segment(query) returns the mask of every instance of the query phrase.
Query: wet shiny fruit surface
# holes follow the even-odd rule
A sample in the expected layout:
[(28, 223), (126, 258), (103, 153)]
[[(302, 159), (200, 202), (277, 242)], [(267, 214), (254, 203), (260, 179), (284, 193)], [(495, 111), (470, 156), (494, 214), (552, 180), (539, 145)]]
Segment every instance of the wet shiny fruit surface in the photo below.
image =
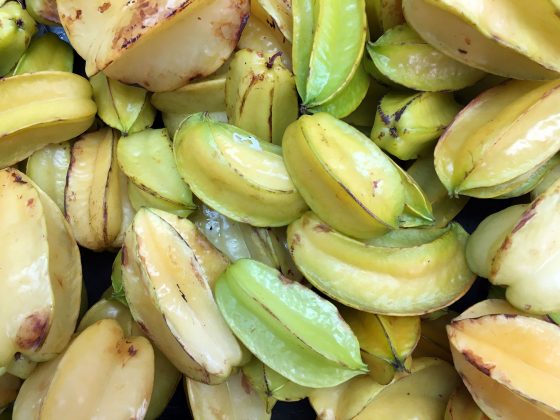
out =
[(560, 414), (560, 93), (560, 0), (452, 0), (0, 0), (0, 420), (146, 420), (183, 418), (197, 420), (489, 420), (555, 420)]

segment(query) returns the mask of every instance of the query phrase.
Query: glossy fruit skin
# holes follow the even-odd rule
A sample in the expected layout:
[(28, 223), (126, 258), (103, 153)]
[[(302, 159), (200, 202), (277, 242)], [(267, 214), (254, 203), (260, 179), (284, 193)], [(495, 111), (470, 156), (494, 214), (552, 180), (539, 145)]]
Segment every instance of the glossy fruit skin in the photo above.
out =
[[(440, 139), (434, 153), (436, 173), (451, 195), (460, 194), (484, 198), (511, 196), (526, 193), (539, 182), (548, 169), (547, 165), (560, 148), (556, 125), (557, 116), (555, 110), (560, 98), (560, 86), (558, 82), (508, 81), (481, 94), (462, 110)], [(544, 119), (551, 122), (550, 129), (543, 127), (541, 121)]]
[(14, 363), (15, 354), (20, 353), (27, 362), (41, 362), (53, 359), (66, 347), (75, 328), (80, 307), (82, 280), (81, 262), (78, 247), (62, 214), (56, 205), (30, 178), (12, 167), (0, 171), (0, 200), (2, 204), (2, 215), (0, 229), (4, 236), (13, 238), (13, 244), (2, 253), (0, 264), (3, 275), (0, 284), (4, 298), (2, 305), (1, 322), (5, 327), (0, 338), (0, 372), (8, 371), (26, 376)]
[[(553, 361), (557, 354), (552, 350), (560, 338), (560, 330), (558, 326), (545, 321), (520, 315), (500, 314), (455, 320), (447, 328), (455, 366), (463, 378), (464, 383), (478, 405), (490, 418), (503, 417), (515, 419), (528, 418), (551, 419), (557, 416), (557, 400), (548, 386), (558, 378), (558, 371)], [(540, 368), (537, 373), (529, 374), (536, 366)], [(533, 380), (538, 374), (538, 382)]]
[[(107, 7), (104, 0), (88, 1), (63, 0), (56, 2), (62, 25), (74, 48), (86, 61), (86, 74), (91, 77), (102, 70), (108, 77), (130, 85), (139, 85), (152, 92), (162, 92), (177, 89), (198, 77), (204, 77), (216, 71), (230, 56), (236, 45), (250, 11), (250, 2), (246, 0), (213, 0), (209, 2), (199, 0), (187, 2), (176, 0), (170, 3), (162, 0), (152, 0), (142, 3), (122, 1)], [(188, 38), (192, 42), (183, 42)]]
[(276, 270), (254, 260), (242, 259), (232, 264), (218, 280), (215, 287), (216, 299), (221, 312), (229, 326), (248, 349), (270, 367), (296, 384), (308, 387), (327, 387), (339, 384), (357, 375), (367, 372), (367, 368), (361, 360), (358, 341), (346, 323), (340, 318), (337, 310), (332, 304), (305, 287), (284, 277)]
[(360, 65), (367, 33), (367, 20), (365, 10), (365, 4), (363, 0), (353, 0), (345, 2), (338, 2), (302, 0), (294, 0), (292, 6), (292, 11), (294, 18), (293, 33), (293, 52), (292, 56), (297, 88), (304, 105), (308, 108), (324, 104), (335, 97), (352, 79)]
[(232, 124), (255, 135), (259, 139), (280, 145), (284, 131), (288, 125), (298, 118), (298, 100), (294, 76), (282, 63), (280, 53), (266, 54), (257, 51), (241, 50), (234, 55), (231, 62), (225, 86), (225, 99), (228, 121)]
[[(153, 347), (154, 355), (154, 376), (153, 389), (145, 419), (150, 420), (156, 419), (161, 415), (174, 393), (181, 378), (181, 374), (169, 361), (157, 347)], [(96, 303), (85, 313), (78, 326), (77, 333), (80, 333), (90, 326), (103, 319), (113, 319), (117, 321), (122, 329), (125, 337), (138, 336), (145, 336), (143, 331), (139, 325), (135, 322), (127, 306), (119, 301), (111, 299), (101, 299)]]
[(98, 108), (98, 113), (100, 117), (107, 125), (120, 131), (124, 134), (130, 134), (141, 131), (149, 127), (153, 124), (156, 114), (155, 110), (150, 102), (150, 95), (145, 89), (134, 86), (128, 86), (115, 80), (110, 79), (101, 72), (89, 78), (92, 86), (94, 99)]
[(341, 314), (358, 338), (363, 359), (369, 367), (369, 375), (380, 384), (388, 384), (400, 373), (410, 373), (410, 357), (420, 338), (420, 317), (395, 317), (368, 313), (340, 306)]
[(95, 132), (84, 134), (73, 143), (70, 152), (70, 162), (68, 170), (64, 195), (64, 212), (78, 243), (87, 248), (94, 250), (108, 249), (120, 246), (122, 239), (120, 235), (126, 215), (123, 204), (122, 178), (116, 157), (118, 134), (109, 128), (105, 128)]
[(476, 276), (468, 269), (464, 255), (468, 234), (456, 223), (440, 229), (410, 229), (394, 231), (365, 243), (354, 240), (335, 231), (310, 211), (288, 227), (288, 242), (294, 261), (307, 280), (324, 293), (341, 303), (359, 310), (385, 315), (408, 316), (424, 314), (443, 308), (461, 297), (470, 287)]
[[(302, 116), (285, 131), (283, 142), (283, 154), (288, 172), (309, 207), (331, 226), (344, 234), (361, 239), (367, 239), (381, 234), (398, 226), (398, 219), (405, 209), (405, 192), (400, 173), (391, 160), (369, 139), (351, 126), (325, 113), (319, 113), (311, 116)], [(361, 160), (356, 159), (363, 156)]]
[(37, 150), (48, 144), (64, 142), (79, 135), (88, 129), (94, 121), (96, 106), (91, 98), (92, 90), (87, 80), (80, 76), (68, 72), (47, 71), (20, 75), (0, 79), (0, 113), (2, 117), (0, 124), (0, 136), (2, 140), (0, 147), (0, 168), (12, 165), (26, 158)]
[[(421, 35), (424, 39), (447, 55), (470, 66), (504, 77), (525, 80), (546, 80), (558, 78), (559, 65), (558, 54), (558, 47), (552, 40), (559, 36), (553, 2), (547, 1), (537, 1), (533, 3), (513, 4), (507, 1), (482, 1), (475, 4), (468, 1), (430, 0), (403, 0), (403, 8), (406, 19)], [(436, 27), (432, 22), (440, 22)]]
[[(223, 383), (243, 360), (242, 350), (220, 315), (212, 294), (212, 285), (227, 266), (227, 259), (209, 243), (189, 220), (159, 210), (143, 208), (136, 214), (126, 234), (122, 252), (122, 280), (127, 301), (134, 319), (148, 336), (178, 370), (193, 379), (211, 384)], [(167, 287), (170, 293), (162, 294), (157, 292)]]
[(448, 399), (460, 381), (459, 377), (450, 364), (440, 359), (424, 357), (413, 361), (410, 374), (400, 375), (388, 385), (380, 385), (368, 376), (359, 377), (333, 388), (313, 390), (310, 396), (310, 402), (319, 417), (329, 419), (348, 418), (364, 420), (375, 419), (403, 419), (416, 418), (424, 420), (443, 418)]
[(37, 25), (27, 11), (23, 9), (19, 2), (14, 1), (10, 1), (0, 7), (0, 77), (7, 75), (16, 64), (29, 45), (31, 39), (37, 30)]
[(231, 219), (258, 227), (274, 227), (286, 225), (301, 215), (306, 209), (306, 205), (290, 178), (281, 155), (282, 149), (278, 146), (260, 140), (249, 133), (231, 125), (214, 121), (205, 114), (194, 114), (184, 121), (174, 137), (174, 154), (179, 173), (195, 195), (208, 205)]
[(449, 93), (436, 93), (428, 92), (411, 94), (398, 92), (390, 92), (383, 97), (378, 104), (377, 111), (370, 138), (379, 146), (388, 153), (402, 160), (416, 159), (420, 154), (427, 153), (459, 111), (460, 107)]
[(184, 382), (184, 387), (188, 402), (190, 411), (195, 420), (204, 420), (216, 417), (227, 419), (242, 419), (269, 420), (271, 417), (271, 412), (267, 408), (265, 403), (251, 386), (242, 372), (238, 371), (231, 376), (226, 382), (218, 385), (209, 385), (198, 382), (185, 377)]
[(133, 207), (138, 211), (142, 207), (149, 207), (158, 208), (185, 217), (189, 215), (196, 207), (194, 203), (191, 191), (181, 178), (176, 166), (172, 146), (172, 142), (166, 129), (147, 129), (119, 139), (117, 150), (117, 158), (121, 169), (128, 178), (128, 194)]
[(73, 72), (74, 57), (72, 47), (52, 33), (47, 33), (39, 37), (34, 37), (29, 46), (18, 62), (13, 70), (12, 75), (36, 72), (41, 71), (62, 71)]
[[(374, 42), (368, 44), (367, 49), (375, 67), (375, 73), (380, 73), (383, 79), (410, 89), (433, 92), (458, 90), (474, 84), (484, 76), (483, 72), (467, 66), (446, 56), (427, 43), (406, 23), (392, 28)], [(378, 75), (373, 73), (374, 78)]]
[[(42, 365), (35, 370), (20, 391), (15, 403), (13, 416), (15, 420), (35, 418), (53, 419), (58, 418), (90, 418), (96, 416), (127, 420), (132, 414), (144, 418), (149, 404), (152, 391), (154, 374), (154, 355), (152, 347), (145, 337), (126, 337), (118, 323), (111, 319), (104, 319), (93, 324), (77, 336), (60, 356)], [(88, 374), (86, 382), (82, 375), (86, 370)], [(135, 384), (134, 388), (126, 385), (130, 381)], [(59, 395), (67, 395), (69, 399), (61, 399)]]

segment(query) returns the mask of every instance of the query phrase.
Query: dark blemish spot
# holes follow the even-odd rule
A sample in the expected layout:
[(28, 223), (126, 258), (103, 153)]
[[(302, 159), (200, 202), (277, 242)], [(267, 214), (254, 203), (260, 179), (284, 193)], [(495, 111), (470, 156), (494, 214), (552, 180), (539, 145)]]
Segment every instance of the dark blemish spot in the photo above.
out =
[(250, 16), (250, 14), (246, 13), (248, 14), (244, 14), (241, 19), (240, 27), (236, 35), (236, 41), (240, 41), (239, 40), (244, 29)]
[(301, 241), (301, 236), (298, 234), (294, 234), (293, 239), (291, 242), (290, 247), (290, 253), (293, 254), (295, 247), (299, 245)]
[(137, 349), (132, 345), (130, 346), (129, 346), (128, 350), (128, 354), (132, 357), (134, 357), (137, 353)]
[(246, 374), (242, 374), (241, 383), (243, 389), (246, 394), (250, 394), (252, 393), (252, 389), (250, 383), (245, 375)]
[(381, 105), (381, 101), (380, 100), (377, 106), (377, 112), (379, 113), (380, 117), (385, 125), (389, 125), (391, 122), (390, 116), (385, 113), (382, 109)]
[(462, 352), (463, 356), (467, 359), (467, 361), (483, 373), (488, 376), (490, 376), (492, 371), (495, 367), (494, 365), (489, 365), (484, 363), (480, 357), (476, 355), (470, 350), (466, 350)]
[(30, 198), (31, 199), (28, 199), (27, 203), (27, 207), (32, 207), (34, 204), (34, 199)]
[(82, 14), (82, 10), (81, 9), (77, 9), (76, 12), (76, 14), (75, 19), (77, 20), (81, 19)]
[(272, 68), (276, 59), (282, 56), (283, 52), (279, 51), (277, 52), (271, 56), (266, 65), (267, 65), (267, 68), (270, 69)]
[(103, 13), (111, 7), (111, 3), (109, 2), (104, 2), (99, 8), (98, 6), (98, 11), (101, 13)]
[(120, 48), (125, 49), (132, 44), (137, 41), (140, 37), (140, 35), (137, 35), (129, 39), (125, 39), (122, 44)]
[(149, 335), (149, 332), (145, 324), (142, 322), (137, 321), (137, 323), (142, 331), (147, 335)]
[(287, 285), (295, 283), (294, 282), (294, 281), (286, 277), (281, 274), (279, 274), (278, 277), (279, 279), (282, 283)]
[(512, 231), (512, 235), (518, 231), (524, 227), (528, 222), (530, 220), (536, 215), (536, 211), (535, 209), (541, 200), (542, 199), (538, 199), (533, 202), (533, 203), (529, 209), (528, 209), (522, 214), (521, 218), (517, 224)]
[(313, 227), (313, 229), (314, 231), (323, 233), (327, 233), (332, 231), (332, 229), (330, 226), (323, 224), (319, 224)]
[(19, 18), (16, 20), (16, 24), (19, 29), (22, 29), (24, 25), (23, 19)]
[(176, 286), (183, 300), (187, 303), (188, 303), (188, 302), (185, 295), (178, 284), (176, 284)]
[(462, 54), (467, 54), (467, 51), (463, 49), (460, 49), (459, 47), (458, 52)]
[(39, 312), (28, 315), (20, 326), (16, 336), (16, 343), (18, 347), (27, 350), (33, 350), (39, 348), (43, 343), (48, 333), (49, 327), (49, 313), (45, 311), (43, 312)]
[(470, 38), (466, 37), (465, 38), (464, 40), (467, 45), (471, 45), (471, 41)]
[(12, 172), (11, 174), (14, 180), (14, 182), (21, 184), (27, 184), (27, 182), (23, 180), (21, 176), (17, 173), (16, 172)]
[(124, 244), (122, 248), (121, 263), (124, 267), (125, 266), (128, 264), (128, 255), (127, 248)]
[(396, 128), (394, 127), (390, 127), (389, 130), (390, 135), (394, 138), (398, 138), (398, 133)]
[(16, 352), (14, 355), (14, 360), (19, 361), (23, 356), (21, 352)]
[(259, 82), (264, 80), (264, 74), (252, 74), (251, 79), (251, 81), (249, 85), (245, 91), (243, 97), (241, 98), (239, 110), (239, 115), (243, 114), (244, 107), (248, 96), (251, 91), (252, 88)]
[(503, 316), (507, 319), (517, 318), (518, 315), (516, 314), (503, 314)]

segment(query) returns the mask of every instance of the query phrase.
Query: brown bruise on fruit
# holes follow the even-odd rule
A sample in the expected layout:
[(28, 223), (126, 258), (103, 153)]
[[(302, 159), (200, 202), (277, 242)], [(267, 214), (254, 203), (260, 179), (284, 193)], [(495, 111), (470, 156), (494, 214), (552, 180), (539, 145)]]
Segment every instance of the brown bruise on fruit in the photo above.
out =
[(511, 233), (512, 234), (516, 233), (518, 231), (524, 227), (536, 214), (536, 208), (538, 204), (542, 201), (542, 198), (537, 198), (532, 204), (522, 215), (520, 219), (513, 229)]
[(16, 335), (15, 341), (18, 348), (24, 351), (29, 350), (36, 350), (43, 344), (48, 334), (50, 327), (50, 312), (46, 309), (41, 311), (35, 312), (29, 315), (25, 318), (20, 326)]
[(468, 362), (476, 368), (481, 372), (487, 376), (491, 377), (492, 372), (495, 367), (495, 365), (488, 364), (484, 363), (482, 359), (470, 350), (463, 350), (462, 354)]
[(323, 223), (321, 223), (314, 226), (313, 225), (313, 230), (320, 233), (328, 233), (333, 231), (333, 229), (329, 226)]
[(98, 8), (99, 13), (103, 13), (109, 9), (112, 5), (110, 2), (105, 2), (99, 7)]

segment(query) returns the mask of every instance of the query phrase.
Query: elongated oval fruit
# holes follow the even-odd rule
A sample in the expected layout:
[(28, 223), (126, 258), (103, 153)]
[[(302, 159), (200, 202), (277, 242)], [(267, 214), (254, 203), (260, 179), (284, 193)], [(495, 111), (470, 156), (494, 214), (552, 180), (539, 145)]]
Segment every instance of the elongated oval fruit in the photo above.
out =
[(500, 248), (511, 231), (520, 219), (522, 215), (527, 209), (529, 205), (521, 204), (512, 206), (493, 214), (484, 219), (469, 238), (466, 249), (466, 256), (468, 264), (472, 271), (485, 278), (491, 278), (492, 264), (497, 252)]
[(32, 154), (27, 160), (26, 167), (26, 173), (57, 205), (64, 212), (64, 194), (68, 170), (70, 163), (70, 155), (71, 145), (69, 141), (63, 143), (48, 145)]
[(469, 391), (479, 407), (491, 418), (526, 419), (556, 419), (560, 407), (556, 388), (560, 375), (557, 349), (560, 342), (560, 327), (552, 323), (518, 315), (488, 315), (473, 319), (465, 319), (452, 322), (447, 328), (455, 366)]
[(251, 386), (266, 403), (269, 412), (277, 401), (298, 401), (304, 399), (312, 390), (292, 382), (254, 357), (250, 362), (242, 367), (243, 374)]
[(311, 387), (327, 387), (336, 385), (368, 371), (360, 358), (358, 341), (348, 326), (340, 317), (334, 305), (319, 296), (311, 290), (282, 276), (278, 271), (254, 260), (242, 259), (232, 264), (218, 280), (215, 289), (217, 303), (227, 323), (244, 345), (264, 363), (296, 384)]
[(434, 221), (434, 227), (444, 227), (455, 218), (465, 206), (470, 198), (466, 196), (451, 197), (446, 189), (439, 179), (435, 170), (433, 156), (426, 156), (418, 159), (408, 168), (407, 172), (417, 183), (427, 198), (431, 205)]
[(0, 371), (11, 363), (16, 353), (20, 353), (33, 361), (45, 361), (53, 358), (66, 347), (74, 330), (79, 312), (82, 281), (80, 254), (69, 228), (56, 204), (26, 176), (15, 169), (8, 168), (0, 171), (0, 199), (1, 205), (0, 230), (4, 238), (11, 238), (11, 245), (1, 253), (0, 268), (2, 274), (0, 282), (2, 301), (0, 313), (0, 323), (4, 326), (0, 335)]
[(75, 419), (106, 418), (127, 420), (133, 417), (144, 418), (151, 397), (154, 374), (154, 356), (152, 347), (145, 337), (125, 337), (117, 321), (105, 319), (97, 322), (82, 332), (59, 357), (38, 367), (22, 387), (15, 403), (13, 416), (13, 420), (71, 418)]
[(391, 92), (382, 97), (377, 107), (377, 111), (370, 138), (382, 149), (402, 160), (414, 159), (430, 148), (444, 131), (459, 111), (460, 107), (450, 94), (434, 92), (412, 93)]
[(179, 370), (194, 379), (207, 383), (220, 383), (227, 379), (231, 372), (242, 360), (241, 348), (223, 320), (212, 295), (211, 282), (226, 268), (227, 260), (209, 244), (191, 222), (167, 213), (150, 209), (140, 209), (126, 235), (122, 255), (122, 279), (128, 304), (134, 318), (156, 345)]
[(71, 150), (71, 161), (68, 171), (65, 192), (65, 215), (79, 244), (89, 249), (98, 250), (106, 249), (113, 246), (121, 230), (123, 218), (120, 173), (116, 157), (117, 138), (115, 132), (108, 128), (83, 135), (73, 143)]
[(303, 277), (295, 265), (291, 257), (287, 246), (285, 229), (279, 228), (256, 228), (230, 219), (200, 202), (197, 210), (190, 218), (193, 222), (204, 235), (216, 248), (222, 252), (233, 262), (240, 259), (247, 258), (256, 260), (277, 269), (285, 276), (299, 282)]
[(349, 125), (325, 113), (320, 113), (312, 116), (303, 116), (287, 128), (283, 141), (283, 153), (287, 169), (294, 183), (311, 209), (332, 227), (349, 236), (366, 239), (378, 235), (398, 226), (398, 218), (404, 209), (405, 193), (399, 172), (381, 150), (364, 135)]
[(560, 103), (560, 81), (549, 82), (511, 81), (498, 86), (483, 93), (462, 110), (440, 139), (434, 153), (436, 171), (440, 179), (450, 193), (478, 196), (486, 190), (503, 185), (507, 187), (498, 189), (495, 195), (485, 194), (486, 197), (500, 195), (518, 188), (520, 179), (522, 184), (540, 167), (556, 154), (560, 148), (560, 127), (557, 109)]
[(11, 1), (0, 6), (0, 77), (9, 73), (12, 68), (18, 61), (29, 45), (32, 37), (37, 30), (37, 26), (34, 20), (19, 2)]
[[(153, 388), (148, 409), (144, 419), (151, 420), (157, 419), (165, 409), (174, 393), (181, 378), (181, 374), (162, 353), (161, 351), (154, 347), (154, 373)], [(128, 308), (118, 301), (111, 299), (101, 299), (90, 308), (84, 315), (77, 329), (77, 333), (80, 333), (95, 323), (104, 319), (112, 319), (118, 322), (123, 331), (124, 337), (137, 336), (143, 336), (144, 334), (141, 328), (134, 320)]]
[(225, 98), (228, 121), (232, 124), (255, 135), (257, 138), (277, 144), (281, 144), (283, 134), (287, 126), (298, 118), (298, 108), (299, 108), (294, 76), (282, 63), (279, 54), (267, 55), (259, 51), (241, 50), (235, 54), (231, 62), (225, 86)]
[(270, 411), (267, 411), (265, 403), (252, 388), (241, 371), (237, 371), (225, 382), (218, 385), (207, 385), (190, 379), (185, 377), (184, 385), (189, 405), (190, 410), (194, 420), (204, 420), (216, 418), (227, 420), (247, 419), (258, 420), (269, 420), (271, 416)]
[(43, 71), (62, 71), (73, 72), (74, 57), (72, 47), (52, 33), (47, 33), (41, 36), (33, 38), (29, 46), (18, 62), (13, 72), (13, 75)]
[(90, 82), (93, 88), (93, 95), (97, 105), (99, 117), (108, 125), (126, 134), (141, 131), (149, 127), (153, 124), (156, 112), (150, 102), (150, 94), (144, 89), (139, 87), (126, 85), (118, 81), (110, 79), (102, 72), (100, 72), (90, 78)]
[(139, 189), (145, 193), (186, 211), (181, 214), (186, 215), (195, 208), (190, 190), (180, 177), (173, 154), (172, 143), (166, 129), (148, 129), (120, 139), (117, 148), (117, 157), (120, 167), (124, 173), (135, 185)]
[(515, 3), (506, 0), (494, 1), (485, 0), (473, 2), (469, 0), (452, 1), (448, 0), (403, 0), (403, 7), (405, 16), (410, 25), (416, 29), (425, 40), (449, 56), (468, 65), (509, 78), (539, 80), (558, 78), (558, 71), (560, 71), (559, 48), (555, 41), (560, 33), (553, 3), (548, 0), (538, 0), (532, 3), (523, 2)]
[(468, 391), (463, 384), (460, 384), (450, 397), (446, 408), (444, 420), (489, 420), (489, 417), (484, 414), (475, 402)]
[(413, 418), (423, 420), (443, 419), (447, 401), (459, 382), (459, 377), (449, 363), (435, 358), (420, 358), (413, 361), (410, 374), (400, 376), (388, 385), (380, 385), (368, 376), (359, 377), (333, 388), (313, 390), (310, 396), (310, 402), (320, 419), (355, 419), (359, 420), (382, 419), (390, 419), (403, 420)]
[(174, 138), (174, 154), (179, 172), (194, 194), (206, 204), (234, 220), (261, 227), (286, 225), (301, 215), (306, 209), (306, 205), (290, 178), (285, 166), (280, 147), (260, 140), (245, 131), (231, 125), (214, 121), (204, 114), (195, 114), (184, 121)]
[(484, 76), (483, 72), (467, 66), (441, 53), (425, 41), (411, 28), (406, 23), (389, 30), (375, 42), (368, 44), (367, 49), (377, 70), (385, 77), (393, 82), (411, 89), (423, 91), (435, 91), (458, 90), (473, 84)]
[[(249, 0), (182, 1), (152, 0), (145, 2), (130, 2), (126, 0), (114, 0), (108, 3), (102, 0), (62, 0), (57, 2), (60, 20), (74, 48), (86, 61), (86, 73), (90, 76), (102, 70), (108, 77), (129, 84), (137, 84), (153, 92), (177, 89), (197, 77), (209, 75), (219, 68), (234, 49), (249, 13)], [(190, 42), (183, 41), (190, 38)]]
[(339, 307), (341, 314), (350, 327), (357, 336), (364, 361), (368, 364), (370, 376), (381, 384), (389, 384), (398, 372), (409, 372), (409, 359), (420, 337), (420, 317), (395, 317), (368, 313), (345, 307)]
[(411, 229), (394, 231), (373, 240), (366, 244), (347, 237), (333, 230), (314, 214), (309, 212), (288, 227), (288, 243), (296, 265), (308, 280), (321, 291), (343, 304), (364, 311), (382, 314), (403, 316), (416, 315), (434, 311), (447, 306), (461, 297), (469, 289), (476, 276), (468, 269), (464, 255), (468, 235), (456, 222), (445, 228)]
[(58, 14), (56, 0), (27, 0), (25, 4), (26, 5), (26, 9), (29, 13), (36, 21), (45, 25), (60, 25), (60, 20)]
[(157, 92), (152, 95), (151, 101), (155, 108), (165, 113), (190, 114), (201, 112), (226, 112), (225, 97), (225, 88), (226, 78), (230, 64), (230, 59), (213, 73), (206, 77), (199, 78), (175, 90), (164, 92)]
[(87, 130), (93, 123), (97, 107), (91, 98), (92, 91), (88, 81), (82, 77), (68, 72), (39, 72), (31, 74), (26, 74), (0, 79), (0, 167), (5, 167), (25, 159), (35, 151), (51, 143), (59, 143), (75, 137)]
[(292, 4), (293, 22), (293, 66), (296, 77), (297, 88), (305, 106), (311, 107), (323, 104), (331, 99), (350, 82), (361, 62), (367, 34), (367, 22), (364, 0), (352, 0), (341, 2), (336, 2), (325, 0), (314, 1), (310, 0), (294, 0)]
[(543, 194), (536, 198), (509, 229), (507, 234), (495, 252), (490, 271), (489, 279), (493, 284), (507, 287), (506, 294), (506, 299), (516, 307), (530, 313), (541, 314), (560, 312), (560, 302), (557, 297), (560, 292), (560, 278), (558, 270), (560, 260), (557, 251), (557, 242), (560, 199), (560, 180), (547, 189)]

